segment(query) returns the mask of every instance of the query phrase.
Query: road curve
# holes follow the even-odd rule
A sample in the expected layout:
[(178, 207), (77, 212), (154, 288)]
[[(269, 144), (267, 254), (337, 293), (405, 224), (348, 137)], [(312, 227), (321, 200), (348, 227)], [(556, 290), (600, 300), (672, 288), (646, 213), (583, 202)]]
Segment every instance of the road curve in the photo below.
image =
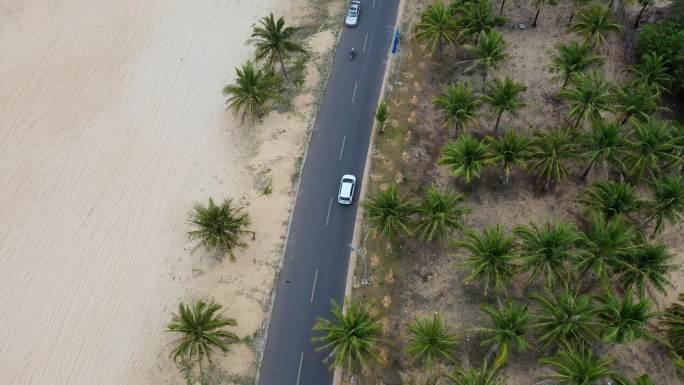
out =
[[(352, 239), (360, 189), (373, 122), (373, 115), (379, 96), (397, 15), (399, 0), (361, 0), (362, 10), (359, 27), (353, 28), (344, 27), (339, 40), (330, 75), (311, 139), (296, 200), (282, 268), (278, 279), (275, 302), (273, 306), (259, 377), (259, 385), (326, 385), (332, 383), (333, 372), (322, 362), (324, 355), (314, 351), (311, 328), (317, 316), (330, 317), (330, 299), (342, 303), (350, 251), (348, 247)], [(350, 206), (339, 205), (336, 200), (340, 177), (348, 172), (358, 177), (354, 204)], [(353, 46), (358, 54), (351, 62), (347, 56)]]

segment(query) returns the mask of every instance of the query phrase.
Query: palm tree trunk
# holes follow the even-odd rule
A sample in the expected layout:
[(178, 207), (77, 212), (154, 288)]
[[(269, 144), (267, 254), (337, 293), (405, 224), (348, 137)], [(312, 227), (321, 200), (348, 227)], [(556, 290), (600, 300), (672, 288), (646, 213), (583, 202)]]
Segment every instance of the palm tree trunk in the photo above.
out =
[(498, 130), (500, 122), (501, 116), (502, 118), (503, 111), (500, 111), (496, 119), (495, 125), (494, 129), (495, 135), (498, 135)]
[(635, 22), (633, 27), (635, 30), (638, 26), (643, 13), (647, 7), (648, 5), (649, 4), (644, 4), (644, 5), (637, 16), (635, 20)]
[(279, 54), (279, 60), (281, 68), (282, 71), (285, 78), (287, 79), (287, 74), (282, 57)]
[(631, 113), (627, 113), (629, 114), (626, 114), (621, 122), (621, 126), (622, 125), (626, 124), (628, 120), (631, 115)]
[(506, 0), (502, 0), (500, 10), (499, 15), (503, 15), (502, 14)]
[(443, 43), (441, 38), (439, 39), (438, 40), (438, 60), (440, 61), (442, 60), (443, 52)]
[(575, 9), (577, 7), (573, 6), (571, 12), (569, 19), (567, 23), (568, 27), (571, 24), (574, 17)]
[(561, 89), (564, 89), (567, 85), (568, 84), (571, 73), (569, 72), (567, 72), (565, 76), (564, 81), (562, 85)]
[(455, 128), (454, 135), (457, 139), (458, 136), (459, 125), (458, 121), (456, 121), (454, 127)]
[(582, 180), (586, 180), (586, 178), (588, 174), (591, 170), (593, 167), (595, 163), (595, 160), (592, 160), (589, 165), (583, 173), (581, 177)]
[(488, 73), (488, 68), (486, 65), (485, 68), (483, 75), (483, 92), (485, 92), (486, 88), (486, 84)]
[(614, 1), (615, 0), (611, 0), (608, 8), (611, 9), (613, 7)]
[(532, 27), (536, 27), (537, 25), (537, 21), (541, 10), (541, 6), (537, 11), (533, 22)]
[(578, 118), (574, 126), (574, 128), (578, 128), (580, 124), (581, 123), (585, 113), (588, 106), (586, 103), (582, 110), (581, 114), (579, 114)]

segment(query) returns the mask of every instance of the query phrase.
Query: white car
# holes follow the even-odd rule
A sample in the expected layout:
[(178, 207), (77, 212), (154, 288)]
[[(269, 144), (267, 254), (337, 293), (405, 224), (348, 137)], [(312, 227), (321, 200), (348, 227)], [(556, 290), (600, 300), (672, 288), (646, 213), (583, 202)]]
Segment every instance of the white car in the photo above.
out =
[(349, 8), (345, 20), (345, 25), (350, 27), (354, 27), (358, 25), (361, 10), (360, 1), (356, 0), (351, 0)]
[(345, 205), (349, 205), (352, 203), (356, 180), (355, 175), (346, 174), (342, 176), (338, 196), (338, 203)]

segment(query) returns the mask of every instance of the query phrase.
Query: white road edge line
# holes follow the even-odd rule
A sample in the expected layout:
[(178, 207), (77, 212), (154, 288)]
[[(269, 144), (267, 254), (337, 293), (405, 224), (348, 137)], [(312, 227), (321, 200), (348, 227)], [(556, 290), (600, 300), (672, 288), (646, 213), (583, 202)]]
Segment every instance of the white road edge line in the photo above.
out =
[(310, 300), (311, 303), (313, 303), (313, 302), (315, 291), (317, 281), (318, 271), (316, 268), (312, 290)]
[(325, 223), (325, 227), (329, 226), (328, 225), (329, 217), (330, 217), (331, 207), (333, 199), (332, 196), (330, 199), (329, 206)]
[(354, 92), (353, 90), (352, 101), (351, 99), (352, 104), (354, 103), (356, 91), (357, 89), (358, 81), (355, 81)]
[(377, 0), (373, 0), (372, 7), (373, 8), (374, 8), (375, 2)]
[(297, 380), (296, 384), (299, 385), (300, 379), (301, 371), (303, 360), (303, 352), (301, 352), (300, 357), (299, 367), (298, 372)]
[(368, 38), (368, 33), (366, 33), (363, 46), (362, 52), (365, 53), (366, 51), (367, 40)]
[(346, 136), (344, 136), (340, 151), (339, 159), (337, 160), (342, 160), (344, 147), (345, 145), (346, 140)]

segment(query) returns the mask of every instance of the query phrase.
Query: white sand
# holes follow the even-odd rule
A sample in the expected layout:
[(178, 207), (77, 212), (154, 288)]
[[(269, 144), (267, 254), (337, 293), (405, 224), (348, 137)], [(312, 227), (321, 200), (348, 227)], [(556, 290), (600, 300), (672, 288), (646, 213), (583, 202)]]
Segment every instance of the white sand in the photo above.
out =
[[(180, 298), (215, 297), (240, 324), (235, 330), (241, 336), (252, 334), (262, 323), (289, 209), (294, 158), (302, 152), (311, 98), (300, 98), (303, 117), (289, 119), (275, 113), (260, 127), (240, 127), (225, 107), (221, 89), (234, 79), (234, 67), (250, 57), (253, 48), (246, 44), (251, 24), (270, 11), (287, 14), (301, 3), (272, 0), (116, 0), (11, 0), (0, 3), (0, 251), (0, 383), (11, 385), (147, 384), (182, 383), (168, 356), (172, 337), (163, 331)], [(257, 239), (235, 264), (214, 261), (193, 248), (186, 238), (188, 212), (193, 203), (211, 196), (250, 203)], [(244, 376), (254, 367), (252, 353), (243, 345), (218, 360), (222, 367)], [(275, 193), (261, 197), (254, 187), (254, 174), (270, 168)], [(330, 36), (318, 47), (321, 52), (333, 42)]]

